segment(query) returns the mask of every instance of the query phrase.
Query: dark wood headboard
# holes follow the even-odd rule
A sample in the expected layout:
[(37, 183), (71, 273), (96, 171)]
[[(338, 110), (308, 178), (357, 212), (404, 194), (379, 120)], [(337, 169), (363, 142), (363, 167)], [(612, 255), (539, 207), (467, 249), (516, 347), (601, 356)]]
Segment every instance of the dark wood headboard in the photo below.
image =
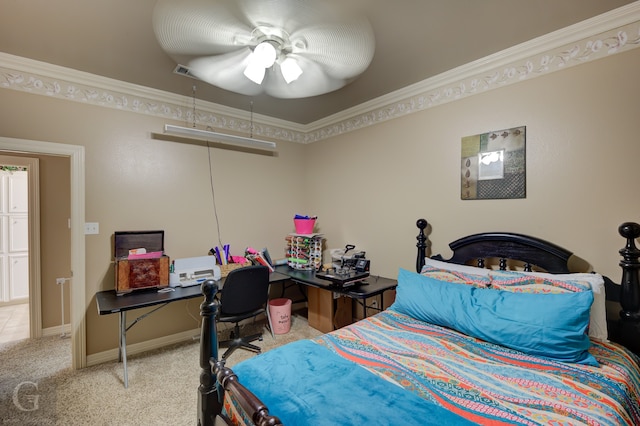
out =
[[(573, 253), (548, 241), (525, 235), (512, 233), (490, 232), (463, 237), (449, 244), (453, 254), (451, 258), (445, 260), (439, 254), (432, 257), (449, 263), (466, 264), (473, 264), (480, 267), (485, 267), (485, 259), (498, 259), (500, 269), (507, 269), (508, 260), (516, 260), (522, 262), (525, 270), (531, 270), (535, 267), (550, 273), (570, 273), (568, 262)], [(604, 276), (607, 301), (619, 303), (621, 309), (617, 312), (608, 312), (608, 319), (609, 336), (611, 340), (624, 345), (636, 353), (640, 354), (640, 251), (636, 246), (635, 241), (640, 235), (640, 223), (626, 222), (619, 226), (618, 231), (626, 240), (625, 247), (618, 251), (624, 259), (620, 261), (622, 272), (621, 284), (617, 284), (608, 277)], [(415, 223), (419, 229), (417, 248), (416, 269), (419, 273), (424, 265), (428, 239), (425, 233), (428, 223), (425, 219), (420, 219)]]
[[(485, 267), (485, 260), (491, 258), (499, 259), (501, 270), (507, 269), (507, 260), (515, 260), (523, 263), (524, 270), (529, 271), (536, 267), (550, 273), (569, 273), (568, 262), (573, 253), (559, 246), (541, 239), (521, 234), (497, 232), (468, 235), (449, 244), (454, 254), (450, 259), (444, 259), (439, 254), (433, 257), (449, 263), (467, 264), (473, 261), (477, 267)], [(417, 240), (424, 242), (418, 248), (417, 268), (418, 272), (423, 266), (426, 253), (426, 236), (423, 232), (428, 223), (423, 218), (416, 223), (420, 231)]]

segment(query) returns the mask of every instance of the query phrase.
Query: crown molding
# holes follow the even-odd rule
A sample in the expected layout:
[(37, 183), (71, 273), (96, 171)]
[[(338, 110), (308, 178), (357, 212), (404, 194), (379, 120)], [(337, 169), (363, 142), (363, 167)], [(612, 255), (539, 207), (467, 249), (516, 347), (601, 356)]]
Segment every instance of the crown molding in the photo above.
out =
[(308, 142), (324, 139), (463, 98), (469, 96), (561, 70), (635, 48), (640, 46), (640, 0), (607, 13), (531, 40), (456, 68), (322, 119), (310, 124), (306, 130)]
[(213, 128), (279, 141), (297, 142), (305, 144), (315, 142), (474, 95), (640, 47), (640, 0), (625, 6), (464, 65), (306, 125), (257, 114), (251, 120), (244, 111), (197, 99), (195, 107), (193, 98), (116, 80), (72, 69), (0, 52), (0, 88), (16, 90), (50, 97), (161, 117), (189, 124), (195, 123)]
[(294, 123), (258, 114), (253, 114), (253, 124), (246, 111), (196, 99), (196, 112), (194, 118), (193, 98), (105, 77), (31, 59), (0, 52), (0, 87), (77, 102), (162, 117), (191, 125), (195, 120), (197, 124), (244, 134), (250, 134), (276, 140), (299, 142), (304, 139), (304, 132)]

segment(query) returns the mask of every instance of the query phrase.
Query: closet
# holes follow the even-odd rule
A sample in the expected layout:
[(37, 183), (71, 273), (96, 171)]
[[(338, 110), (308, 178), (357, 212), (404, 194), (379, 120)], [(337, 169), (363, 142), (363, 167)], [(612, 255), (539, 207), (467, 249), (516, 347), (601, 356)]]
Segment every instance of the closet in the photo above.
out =
[(29, 268), (28, 225), (28, 176), (27, 171), (17, 170), (0, 170), (0, 306), (4, 305), (27, 302), (29, 295)]

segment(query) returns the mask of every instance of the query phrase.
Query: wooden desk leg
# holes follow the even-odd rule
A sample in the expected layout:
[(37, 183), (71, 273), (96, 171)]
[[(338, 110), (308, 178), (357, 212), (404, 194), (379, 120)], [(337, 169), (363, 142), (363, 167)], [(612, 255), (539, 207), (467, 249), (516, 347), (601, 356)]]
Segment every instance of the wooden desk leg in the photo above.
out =
[(308, 322), (310, 326), (324, 333), (327, 333), (334, 330), (333, 321), (334, 314), (333, 299), (333, 292), (314, 287), (308, 286), (307, 290), (308, 304)]

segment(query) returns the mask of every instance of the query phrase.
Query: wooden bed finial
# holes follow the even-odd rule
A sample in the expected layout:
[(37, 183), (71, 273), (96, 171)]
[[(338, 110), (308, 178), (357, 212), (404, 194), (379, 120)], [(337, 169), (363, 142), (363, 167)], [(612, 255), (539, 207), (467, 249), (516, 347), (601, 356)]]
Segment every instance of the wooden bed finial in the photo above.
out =
[(416, 247), (418, 248), (417, 252), (416, 265), (416, 272), (420, 272), (424, 264), (424, 260), (426, 255), (427, 239), (425, 231), (429, 223), (424, 219), (417, 219), (416, 226), (420, 229), (418, 236), (416, 237), (417, 241)]
[(200, 314), (202, 318), (202, 322), (200, 344), (200, 385), (198, 391), (199, 395), (198, 400), (198, 425), (201, 426), (213, 424), (213, 418), (217, 414), (221, 412), (222, 408), (221, 402), (217, 394), (216, 383), (216, 379), (211, 370), (210, 359), (218, 360), (218, 345), (216, 321), (215, 319), (219, 309), (219, 303), (215, 296), (218, 290), (217, 282), (213, 280), (208, 280), (202, 283), (201, 288), (203, 294), (205, 298), (200, 307)]
[(640, 224), (631, 222), (625, 222), (619, 226), (618, 232), (627, 240), (624, 248), (618, 251), (624, 259), (619, 263), (623, 270), (621, 285), (621, 292), (620, 303), (622, 308), (620, 315), (623, 320), (640, 320), (640, 282), (639, 278), (640, 262), (640, 251), (635, 244), (635, 239), (640, 237)]

